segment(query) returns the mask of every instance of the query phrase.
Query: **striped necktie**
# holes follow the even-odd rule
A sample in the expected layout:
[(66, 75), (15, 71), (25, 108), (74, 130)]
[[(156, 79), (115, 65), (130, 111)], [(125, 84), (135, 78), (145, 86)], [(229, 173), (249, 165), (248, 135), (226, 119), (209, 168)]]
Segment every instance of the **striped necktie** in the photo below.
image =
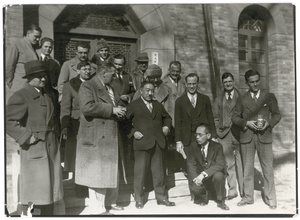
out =
[(111, 87), (107, 85), (106, 86), (107, 90), (111, 100), (112, 100), (114, 106), (116, 106), (115, 102), (114, 93)]

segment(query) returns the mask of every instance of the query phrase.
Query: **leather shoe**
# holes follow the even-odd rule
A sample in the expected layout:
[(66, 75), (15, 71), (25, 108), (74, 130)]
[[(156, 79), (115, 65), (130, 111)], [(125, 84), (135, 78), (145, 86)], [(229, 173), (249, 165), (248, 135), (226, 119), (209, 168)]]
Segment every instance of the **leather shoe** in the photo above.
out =
[(226, 200), (231, 200), (237, 197), (237, 195), (233, 195), (232, 196), (228, 196), (227, 195)]
[(229, 207), (223, 202), (219, 203), (218, 202), (217, 207), (218, 207), (224, 210), (229, 210)]
[(111, 210), (120, 211), (125, 209), (121, 206), (116, 205), (112, 205), (105, 208), (108, 210)]
[(140, 202), (136, 202), (135, 206), (136, 206), (137, 209), (142, 209), (144, 206), (144, 204)]
[(162, 201), (157, 201), (157, 204), (160, 205), (171, 206), (175, 206), (175, 203), (173, 202), (168, 201), (170, 200), (160, 200)]
[(238, 204), (237, 202), (237, 206), (243, 206), (251, 204), (252, 204), (254, 203), (249, 203), (244, 200), (241, 200)]
[(278, 207), (275, 205), (269, 205), (269, 208), (274, 210), (275, 209)]

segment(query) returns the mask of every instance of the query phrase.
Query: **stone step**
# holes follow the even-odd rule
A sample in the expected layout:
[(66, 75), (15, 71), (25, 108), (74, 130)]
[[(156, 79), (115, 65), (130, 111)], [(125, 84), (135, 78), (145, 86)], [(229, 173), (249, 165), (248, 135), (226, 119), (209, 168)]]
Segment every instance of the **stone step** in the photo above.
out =
[[(165, 183), (166, 187), (168, 191), (168, 195), (170, 198), (175, 197), (181, 196), (185, 196), (189, 195), (188, 182), (185, 176), (180, 172), (170, 175), (166, 176)], [(75, 195), (75, 187), (73, 179), (64, 179), (64, 198), (66, 209), (70, 209), (78, 207), (84, 207), (89, 206), (89, 198), (77, 198)], [(129, 179), (128, 184), (120, 183), (118, 203), (128, 204), (134, 202), (133, 191), (133, 181)], [(155, 194), (153, 190), (148, 194), (148, 200), (155, 200)]]

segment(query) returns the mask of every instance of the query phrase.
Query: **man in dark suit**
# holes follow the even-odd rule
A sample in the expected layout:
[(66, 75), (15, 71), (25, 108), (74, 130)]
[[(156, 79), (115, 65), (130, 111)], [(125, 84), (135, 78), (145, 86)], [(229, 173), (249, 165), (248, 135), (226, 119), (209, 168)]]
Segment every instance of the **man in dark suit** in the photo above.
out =
[(154, 190), (158, 205), (175, 206), (175, 203), (168, 200), (165, 190), (163, 164), (163, 155), (162, 151), (166, 146), (166, 142), (165, 137), (168, 133), (172, 124), (171, 118), (164, 108), (162, 104), (153, 100), (154, 86), (151, 82), (146, 81), (141, 83), (141, 97), (131, 102), (128, 106), (126, 117), (132, 121), (133, 127), (132, 133), (134, 137), (133, 143), (135, 160), (134, 169), (134, 189), (136, 206), (139, 210), (144, 207), (143, 194), (144, 194), (143, 189), (145, 180), (146, 172), (150, 166), (153, 179)]
[(239, 129), (236, 125), (232, 124), (231, 117), (232, 119), (233, 110), (237, 99), (240, 95), (239, 91), (234, 87), (234, 77), (230, 72), (225, 72), (221, 78), (224, 89), (220, 95), (216, 99), (213, 107), (216, 129), (218, 137), (218, 141), (222, 144), (226, 163), (228, 176), (227, 177), (228, 192), (226, 200), (230, 200), (237, 197), (237, 183), (238, 181), (239, 192), (241, 197), (243, 197), (243, 169), (241, 156), (240, 152), (239, 133)]
[(240, 138), (242, 157), (244, 168), (244, 196), (240, 202), (236, 205), (241, 206), (254, 203), (253, 195), (254, 193), (254, 165), (255, 151), (257, 151), (263, 174), (264, 181), (264, 186), (263, 190), (264, 194), (264, 201), (271, 209), (275, 209), (277, 205), (275, 190), (273, 167), (272, 135), (272, 130), (276, 124), (280, 121), (281, 117), (276, 97), (273, 93), (270, 93), (260, 89), (260, 74), (254, 70), (248, 70), (245, 74), (245, 81), (249, 88), (248, 92), (238, 98), (232, 117), (232, 122), (241, 128)]
[[(211, 103), (209, 97), (201, 93), (197, 92), (199, 81), (199, 76), (195, 73), (191, 73), (185, 77), (186, 85), (186, 92), (176, 100), (175, 105), (175, 134), (176, 150), (180, 153), (184, 155), (184, 159), (186, 159), (185, 156), (188, 157), (189, 146), (194, 142), (195, 142), (195, 138), (193, 134), (198, 126), (202, 123), (206, 123), (210, 125), (211, 129), (211, 135), (214, 141), (216, 138), (216, 131), (215, 127), (214, 122)], [(191, 194), (192, 200), (193, 198), (193, 194)], [(191, 183), (189, 181), (189, 186)]]
[(225, 158), (223, 152), (222, 145), (216, 142), (210, 140), (211, 136), (209, 125), (203, 123), (198, 126), (194, 134), (196, 138), (196, 144), (194, 141), (190, 147), (190, 154), (187, 160), (188, 170), (192, 182), (191, 189), (195, 196), (194, 203), (204, 206), (207, 204), (210, 196), (215, 195), (216, 202), (218, 207), (224, 210), (229, 210), (228, 206), (225, 203), (225, 175), (226, 177)]
[(145, 52), (139, 54), (137, 59), (135, 61), (137, 62), (137, 66), (133, 69), (131, 73), (132, 77), (133, 77), (135, 90), (138, 91), (140, 88), (141, 82), (145, 80), (144, 74), (146, 71), (148, 67), (149, 57), (148, 59), (148, 54)]

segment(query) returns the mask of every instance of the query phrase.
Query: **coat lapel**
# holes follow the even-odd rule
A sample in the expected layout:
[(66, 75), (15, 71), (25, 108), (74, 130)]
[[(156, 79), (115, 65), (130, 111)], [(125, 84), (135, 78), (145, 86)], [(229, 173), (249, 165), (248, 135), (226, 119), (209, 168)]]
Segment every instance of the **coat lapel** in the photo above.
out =
[(155, 100), (156, 100), (161, 103), (164, 101), (162, 100), (165, 100), (169, 94), (168, 91), (168, 87), (164, 86), (164, 84), (163, 84), (159, 85), (159, 87), (156, 87), (155, 90)]
[(30, 53), (32, 53), (32, 57), (36, 57), (38, 61), (39, 59), (39, 57), (36, 51), (33, 47), (31, 43), (27, 40), (24, 38), (24, 41), (28, 48), (28, 49), (25, 50), (32, 52)]
[(197, 115), (200, 115), (203, 108), (203, 104), (200, 103), (203, 103), (203, 98), (200, 93), (197, 92), (197, 98), (196, 107)]
[(96, 76), (91, 79), (94, 80), (96, 84), (98, 92), (97, 91), (97, 95), (98, 99), (100, 99), (107, 103), (109, 103), (113, 104), (113, 103), (107, 91), (105, 86), (102, 83), (98, 76)]
[(184, 95), (183, 100), (183, 106), (185, 109), (189, 117), (191, 117), (191, 110), (192, 106), (189, 99), (187, 95), (187, 91)]
[(207, 151), (207, 157), (208, 167), (210, 167), (214, 153), (215, 153), (213, 145), (210, 140), (209, 143)]

